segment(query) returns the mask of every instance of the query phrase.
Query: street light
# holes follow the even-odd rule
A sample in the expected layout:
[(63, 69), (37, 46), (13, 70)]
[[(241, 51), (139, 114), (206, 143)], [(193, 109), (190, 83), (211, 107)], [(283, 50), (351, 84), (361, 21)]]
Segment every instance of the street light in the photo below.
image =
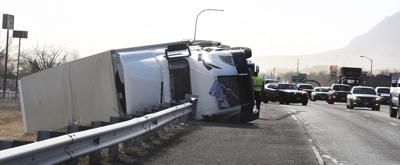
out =
[(361, 58), (365, 58), (369, 60), (370, 60), (370, 74), (372, 77), (372, 69), (373, 63), (373, 59), (370, 58), (366, 56), (360, 56)]
[(196, 18), (195, 26), (194, 35), (194, 39), (193, 40), (197, 39), (196, 38), (197, 24), (198, 18), (203, 12), (208, 11), (225, 11), (222, 9), (205, 9), (200, 12), (198, 14)]

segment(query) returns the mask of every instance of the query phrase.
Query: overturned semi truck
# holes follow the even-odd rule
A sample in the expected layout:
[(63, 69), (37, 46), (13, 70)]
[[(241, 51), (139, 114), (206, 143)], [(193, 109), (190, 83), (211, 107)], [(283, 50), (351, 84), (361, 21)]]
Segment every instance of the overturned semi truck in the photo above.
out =
[(141, 115), (146, 108), (166, 103), (178, 103), (185, 99), (185, 95), (189, 94), (198, 96), (198, 102), (194, 118), (199, 120), (222, 116), (239, 116), (240, 122), (248, 122), (259, 118), (259, 111), (253, 110), (254, 102), (251, 81), (251, 76), (246, 60), (252, 56), (250, 48), (237, 47), (233, 48), (215, 41), (183, 41), (154, 45), (113, 50), (101, 53), (74, 61), (37, 73), (24, 77), (20, 81), (20, 91), (23, 119), (26, 132), (62, 128), (69, 124), (77, 123), (82, 125), (89, 124), (94, 120), (100, 120), (107, 121), (110, 116), (120, 116), (126, 114), (134, 114)]

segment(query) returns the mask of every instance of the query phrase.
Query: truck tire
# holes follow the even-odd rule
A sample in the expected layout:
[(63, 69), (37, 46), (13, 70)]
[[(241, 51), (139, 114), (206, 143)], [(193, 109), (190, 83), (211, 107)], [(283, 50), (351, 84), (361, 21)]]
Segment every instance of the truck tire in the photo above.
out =
[(377, 106), (373, 109), (376, 111), (380, 111), (380, 106)]
[(394, 109), (393, 107), (393, 103), (390, 101), (389, 107), (389, 111), (390, 117), (394, 118), (397, 117), (397, 113), (398, 109)]
[(279, 98), (279, 104), (284, 104), (285, 102), (283, 98)]
[(262, 101), (266, 104), (267, 104), (269, 100), (266, 98)]
[(328, 104), (334, 104), (334, 102), (330, 100), (328, 100)]
[(302, 105), (305, 106), (308, 104), (308, 100), (304, 100), (303, 102), (302, 100)]

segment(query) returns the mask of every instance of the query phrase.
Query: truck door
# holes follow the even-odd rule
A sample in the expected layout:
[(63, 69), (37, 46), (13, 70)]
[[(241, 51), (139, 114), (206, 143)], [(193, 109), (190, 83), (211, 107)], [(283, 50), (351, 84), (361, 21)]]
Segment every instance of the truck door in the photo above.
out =
[(178, 102), (178, 101), (186, 99), (185, 98), (185, 94), (191, 94), (191, 86), (189, 65), (187, 60), (183, 58), (178, 58), (176, 59), (171, 59), (168, 61), (169, 65), (170, 78), (171, 90), (171, 99)]

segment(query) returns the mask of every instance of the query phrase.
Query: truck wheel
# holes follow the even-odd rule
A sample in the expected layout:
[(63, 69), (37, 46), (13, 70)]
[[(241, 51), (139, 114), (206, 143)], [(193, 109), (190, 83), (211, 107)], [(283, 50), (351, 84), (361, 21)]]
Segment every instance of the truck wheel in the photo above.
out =
[(279, 104), (284, 104), (285, 103), (283, 99), (284, 98), (280, 98), (279, 100)]
[(308, 100), (304, 100), (302, 103), (303, 106), (306, 106), (308, 104)]
[(328, 104), (334, 104), (334, 102), (330, 100), (328, 100)]
[(380, 111), (380, 106), (376, 106), (374, 110), (376, 111)]
[(353, 107), (350, 103), (349, 108), (350, 109), (354, 109), (354, 105)]
[(394, 109), (393, 107), (393, 103), (391, 102), (390, 101), (389, 108), (390, 117), (394, 118), (397, 117), (397, 109)]
[(262, 101), (267, 104), (268, 103), (268, 99), (266, 98)]

